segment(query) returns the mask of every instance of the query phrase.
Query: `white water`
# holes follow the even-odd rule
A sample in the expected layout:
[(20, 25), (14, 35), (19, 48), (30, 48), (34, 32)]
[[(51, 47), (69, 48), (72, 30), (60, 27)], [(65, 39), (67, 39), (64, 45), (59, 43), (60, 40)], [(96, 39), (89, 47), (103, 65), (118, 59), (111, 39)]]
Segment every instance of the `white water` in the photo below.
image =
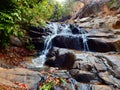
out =
[(83, 43), (84, 47), (84, 51), (89, 51), (89, 49), (87, 41), (88, 41), (87, 36), (86, 34), (82, 34)]
[[(72, 32), (70, 28), (69, 29), (69, 25), (63, 25), (55, 23), (50, 23), (52, 24), (49, 24), (45, 27), (48, 28), (49, 28), (52, 33), (46, 37), (44, 44), (44, 49), (39, 57), (32, 60), (34, 66), (37, 67), (43, 67), (44, 64), (46, 60), (46, 56), (49, 51), (52, 47), (52, 41), (55, 37), (59, 35), (60, 37), (60, 35), (69, 36), (78, 37), (75, 39), (78, 39), (78, 44), (79, 42), (79, 37), (82, 37), (83, 41), (84, 49), (84, 51), (89, 51), (88, 45), (87, 42), (87, 37), (84, 31), (83, 34), (76, 35), (72, 34)], [(80, 29), (79, 30), (81, 33)]]

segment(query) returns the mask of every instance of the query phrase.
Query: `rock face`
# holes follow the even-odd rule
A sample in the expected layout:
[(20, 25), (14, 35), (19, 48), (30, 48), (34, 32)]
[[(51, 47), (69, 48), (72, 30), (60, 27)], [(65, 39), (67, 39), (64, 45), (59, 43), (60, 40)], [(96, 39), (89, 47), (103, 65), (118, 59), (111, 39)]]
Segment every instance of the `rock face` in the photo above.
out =
[[(41, 49), (45, 46), (44, 43), (44, 39), (47, 46), (51, 48), (48, 48), (49, 53), (47, 53), (47, 59), (45, 63), (45, 65), (47, 65), (56, 68), (56, 67), (60, 69), (60, 72), (54, 72), (50, 75), (57, 77), (60, 76), (61, 78), (65, 78), (70, 82), (66, 84), (62, 85), (56, 85), (52, 87), (53, 90), (58, 89), (58, 90), (62, 90), (66, 89), (71, 90), (70, 88), (72, 88), (72, 90), (102, 90), (100, 89), (107, 90), (120, 90), (120, 53), (119, 55), (120, 47), (120, 38), (119, 21), (120, 15), (114, 16), (107, 16), (103, 17), (101, 16), (94, 18), (94, 14), (93, 16), (87, 17), (80, 19), (76, 19), (79, 20), (74, 22), (79, 25), (67, 24), (57, 24), (57, 26), (53, 24), (41, 31), (46, 31), (46, 33), (39, 31), (35, 30), (34, 32), (32, 31), (31, 30), (29, 34), (31, 35), (33, 42), (37, 41), (36, 47), (39, 45)], [(62, 72), (63, 68), (66, 71)]]
[[(20, 88), (25, 88), (31, 90), (37, 90), (39, 82), (40, 82), (41, 78), (41, 77), (40, 73), (25, 69), (21, 68), (9, 69), (2, 69), (1, 67), (0, 72), (0, 80), (2, 80), (2, 82), (0, 82), (0, 85), (6, 85), (11, 87)], [(24, 86), (27, 86), (25, 87), (23, 87), (18, 84), (22, 83), (21, 84), (21, 85), (24, 84)]]
[[(84, 52), (85, 48), (84, 46), (85, 44), (82, 37), (80, 36), (81, 37), (76, 36), (78, 37), (70, 36), (64, 36), (60, 35), (62, 36), (58, 36), (53, 39), (53, 46), (64, 48), (67, 48), (79, 50), (83, 50)], [(99, 38), (92, 38), (92, 36), (89, 36), (87, 39), (86, 45), (87, 43), (86, 49), (87, 47), (87, 45), (90, 51), (105, 52), (112, 51), (116, 51), (115, 47), (112, 40), (111, 42), (109, 41), (107, 41), (103, 39), (103, 40)], [(107, 48), (104, 48), (105, 47)]]
[(28, 31), (28, 33), (32, 40), (32, 44), (35, 46), (36, 50), (42, 50), (44, 46), (44, 41), (42, 40), (45, 40), (41, 37), (45, 35), (44, 31), (45, 33), (45, 29), (40, 27), (31, 26)]
[[(75, 82), (81, 82), (79, 83), (79, 84), (78, 87), (81, 87), (85, 88), (87, 84), (84, 84), (81, 86), (83, 84), (80, 84), (81, 83), (87, 83), (88, 84), (88, 88), (92, 88), (91, 90), (98, 90), (104, 88), (106, 90), (115, 90), (112, 88), (120, 89), (120, 74), (119, 76), (120, 70), (119, 71), (120, 65), (120, 55), (118, 54), (100, 53), (87, 53), (74, 50), (71, 50), (59, 48), (55, 48), (52, 50), (54, 51), (49, 53), (49, 56), (50, 56), (50, 53), (51, 53), (56, 52), (60, 54), (55, 54), (47, 59), (49, 60), (45, 61), (47, 62), (51, 61), (51, 59), (50, 58), (54, 57), (54, 59), (54, 60), (52, 58), (53, 63), (57, 61), (53, 61), (55, 60), (58, 60), (58, 62), (61, 62), (59, 66), (52, 64), (50, 64), (51, 66), (63, 68), (69, 68), (68, 70), (70, 75), (77, 81)], [(73, 57), (74, 54), (74, 58), (71, 62), (70, 58), (65, 61), (67, 62), (63, 62), (62, 59), (63, 58), (65, 58), (66, 53), (71, 53)], [(86, 88), (86, 89), (80, 89), (82, 90), (90, 90), (88, 89)], [(68, 63), (73, 63), (72, 65)], [(65, 65), (64, 67), (61, 65)], [(46, 64), (49, 65), (49, 63)], [(73, 62), (74, 60), (74, 64)]]

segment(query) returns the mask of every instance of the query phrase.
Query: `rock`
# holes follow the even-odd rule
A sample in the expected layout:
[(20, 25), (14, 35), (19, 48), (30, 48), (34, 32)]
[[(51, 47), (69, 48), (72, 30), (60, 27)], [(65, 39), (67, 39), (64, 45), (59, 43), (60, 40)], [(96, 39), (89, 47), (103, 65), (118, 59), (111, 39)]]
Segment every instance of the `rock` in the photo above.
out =
[(92, 90), (112, 90), (114, 89), (106, 85), (92, 85)]
[(93, 66), (88, 62), (82, 61), (77, 61), (79, 60), (75, 61), (73, 68), (78, 69), (80, 69), (84, 71), (91, 71)]
[(113, 28), (116, 29), (120, 29), (120, 20), (118, 21), (117, 21), (113, 24)]
[(94, 61), (96, 62), (94, 63), (95, 67), (98, 72), (103, 72), (107, 70), (107, 68), (102, 60), (99, 59)]
[[(97, 38), (89, 38), (88, 41), (89, 50), (92, 51), (103, 52), (116, 51), (116, 50), (113, 44), (111, 43), (113, 42), (107, 42), (106, 39), (101, 39), (101, 40)], [(105, 49), (105, 47), (106, 47), (106, 48)]]
[(91, 90), (91, 85), (90, 84), (78, 83), (76, 87), (77, 90)]
[[(89, 3), (84, 6), (76, 15), (75, 20), (77, 18), (81, 18), (89, 16), (93, 14), (95, 15), (99, 12), (101, 11), (100, 6), (101, 5), (97, 2), (98, 3), (95, 2), (90, 4)], [(94, 8), (94, 9), (93, 10), (93, 8)]]
[(120, 67), (116, 68), (114, 72), (115, 72), (115, 77), (119, 79), (120, 79)]
[(28, 31), (34, 31), (40, 33), (44, 33), (45, 31), (45, 29), (41, 27), (31, 26), (30, 26)]
[(24, 44), (18, 37), (12, 36), (10, 38), (11, 40), (11, 44), (17, 46), (23, 46)]
[(44, 47), (44, 42), (43, 38), (38, 37), (36, 38), (32, 38), (32, 43), (35, 47), (36, 50), (42, 50)]
[(81, 23), (90, 21), (92, 19), (89, 17), (85, 17), (83, 18), (82, 18), (79, 20)]
[(67, 70), (55, 70), (57, 71), (53, 72), (52, 73), (54, 77), (63, 78), (67, 78), (65, 79), (70, 78), (70, 76), (71, 76)]
[(57, 86), (53, 86), (51, 90), (64, 90), (64, 87), (62, 86), (55, 85)]
[(1, 82), (0, 83), (0, 85), (3, 85), (11, 87), (18, 88), (18, 86), (12, 82), (2, 78), (0, 78), (0, 81), (3, 81)]
[(70, 28), (72, 32), (72, 34), (83, 34), (88, 33), (84, 28), (78, 27), (80, 26), (70, 24)]
[[(84, 49), (83, 44), (83, 42), (82, 37), (75, 37), (70, 35), (66, 36), (62, 35), (64, 36), (57, 36), (51, 41), (53, 42), (53, 46), (59, 47), (62, 48), (67, 48), (79, 50), (83, 50)], [(78, 48), (78, 46), (79, 46), (79, 47)]]
[(57, 67), (67, 68), (68, 69), (72, 68), (73, 64), (74, 64), (75, 58), (74, 54), (67, 52), (69, 53), (62, 54), (64, 55), (58, 55), (60, 54), (57, 55), (55, 60), (54, 61), (52, 60), (48, 60), (44, 63), (47, 65)]
[[(8, 85), (12, 87), (16, 86), (20, 87), (16, 84), (14, 83), (22, 83), (26, 85), (27, 85), (28, 89), (32, 90), (36, 90), (41, 79), (41, 76), (39, 72), (37, 72), (25, 69), (21, 68), (13, 68), (15, 69), (10, 69), (6, 70), (8, 69), (0, 71), (0, 79), (1, 77), (4, 81), (4, 84), (2, 81), (2, 84), (7, 85)], [(11, 82), (11, 84), (9, 85), (8, 82)]]
[(106, 71), (107, 72), (101, 72), (100, 71), (99, 76), (104, 82), (105, 83), (109, 85), (111, 85), (115, 87), (120, 88), (120, 80), (119, 80), (113, 76), (111, 75)]
[(85, 22), (78, 25), (81, 27), (88, 28), (93, 28), (93, 23), (89, 22)]
[(95, 80), (96, 78), (95, 74), (94, 73), (86, 72), (88, 71), (77, 70), (77, 73), (75, 69), (74, 69), (70, 71), (70, 74), (72, 74), (72, 77), (73, 75), (78, 82), (88, 83), (89, 81), (89, 83), (93, 81), (91, 80)]
[(53, 86), (51, 90), (72, 90), (70, 85), (66, 84), (68, 85), (64, 84), (66, 85), (57, 85)]
[(120, 51), (120, 40), (118, 40), (113, 43), (116, 49), (116, 51)]

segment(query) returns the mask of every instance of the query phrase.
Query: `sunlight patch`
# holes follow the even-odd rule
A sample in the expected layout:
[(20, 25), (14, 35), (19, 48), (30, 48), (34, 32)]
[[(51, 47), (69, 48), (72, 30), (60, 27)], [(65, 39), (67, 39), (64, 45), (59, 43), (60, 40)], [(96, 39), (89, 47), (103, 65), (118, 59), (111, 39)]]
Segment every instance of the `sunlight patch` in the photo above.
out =
[(66, 2), (65, 1), (65, 0), (55, 0), (60, 3)]

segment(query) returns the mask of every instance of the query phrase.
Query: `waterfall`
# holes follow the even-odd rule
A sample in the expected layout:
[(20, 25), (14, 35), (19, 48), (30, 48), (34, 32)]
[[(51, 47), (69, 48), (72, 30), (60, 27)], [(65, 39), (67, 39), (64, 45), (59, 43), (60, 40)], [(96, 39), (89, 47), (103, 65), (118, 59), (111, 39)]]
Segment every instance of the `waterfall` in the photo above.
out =
[(80, 47), (79, 44), (79, 37), (81, 37), (83, 39), (83, 43), (84, 51), (89, 51), (89, 48), (87, 42), (87, 36), (85, 31), (80, 28), (75, 28), (79, 30), (78, 34), (73, 34), (69, 24), (63, 24), (53, 23), (49, 23), (51, 24), (47, 24), (46, 27), (47, 30), (50, 31), (49, 35), (45, 37), (44, 43), (44, 47), (43, 51), (42, 51), (40, 56), (39, 57), (32, 60), (33, 63), (35, 67), (43, 67), (44, 64), (46, 60), (46, 56), (49, 51), (52, 47), (52, 40), (57, 36), (61, 36), (70, 37), (71, 36), (75, 38), (76, 40), (77, 38), (78, 43), (77, 41), (78, 44), (75, 45), (79, 45), (76, 47)]

